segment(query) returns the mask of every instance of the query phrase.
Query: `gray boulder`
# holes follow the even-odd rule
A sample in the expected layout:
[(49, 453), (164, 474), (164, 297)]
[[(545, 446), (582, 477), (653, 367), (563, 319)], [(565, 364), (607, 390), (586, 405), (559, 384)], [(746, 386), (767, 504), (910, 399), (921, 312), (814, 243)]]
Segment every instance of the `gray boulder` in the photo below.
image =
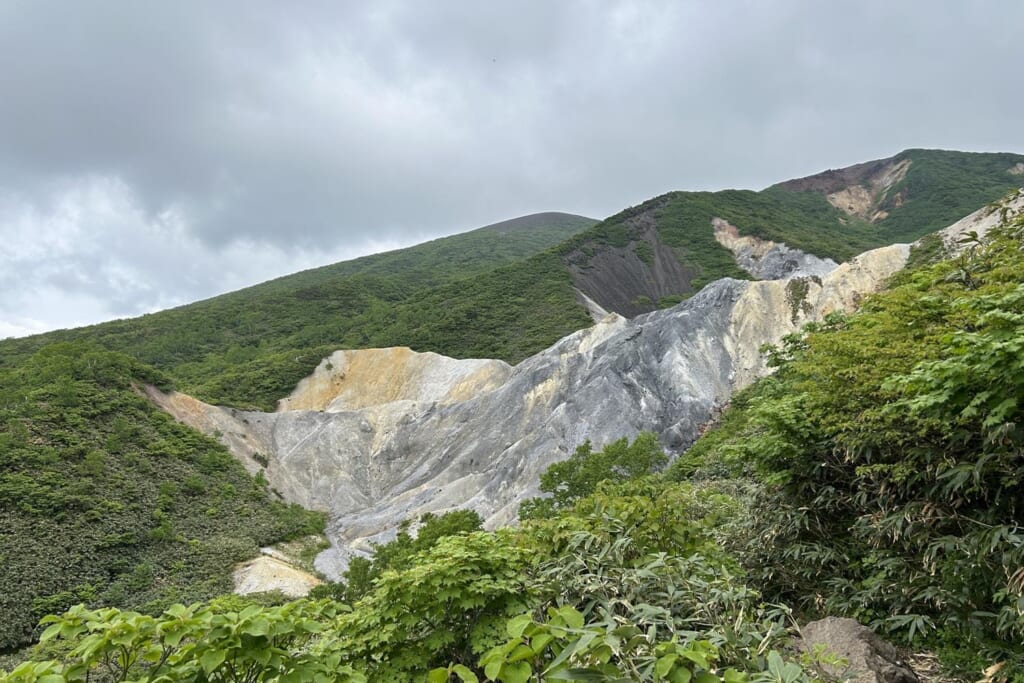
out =
[(825, 671), (838, 679), (859, 683), (919, 683), (919, 678), (902, 658), (895, 647), (855, 620), (847, 618), (828, 617), (809, 623), (801, 628), (801, 638), (795, 643), (801, 652), (812, 654), (818, 646), (824, 646), (826, 652), (847, 660), (841, 665), (824, 665)]

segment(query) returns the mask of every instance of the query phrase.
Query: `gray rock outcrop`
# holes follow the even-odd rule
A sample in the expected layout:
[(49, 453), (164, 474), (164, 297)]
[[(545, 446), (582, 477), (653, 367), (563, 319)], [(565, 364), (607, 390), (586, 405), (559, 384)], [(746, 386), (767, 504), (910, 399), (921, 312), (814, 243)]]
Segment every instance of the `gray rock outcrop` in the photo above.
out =
[(738, 265), (758, 280), (787, 279), (798, 277), (823, 277), (836, 268), (838, 264), (831, 259), (824, 259), (790, 247), (783, 243), (778, 243), (749, 236), (742, 236), (738, 228), (717, 217), (712, 219), (712, 223), (715, 239), (722, 245), (732, 251)]
[(272, 487), (286, 499), (329, 513), (328, 535), (334, 545), (317, 559), (317, 569), (336, 577), (353, 553), (369, 552), (372, 542), (388, 539), (402, 520), (461, 507), (477, 509), (490, 528), (515, 522), (520, 500), (537, 494), (540, 473), (588, 438), (597, 446), (647, 430), (656, 431), (665, 447), (675, 452), (686, 448), (732, 393), (767, 372), (759, 348), (836, 309), (849, 309), (906, 263), (908, 245), (895, 245), (864, 254), (822, 276), (783, 280), (743, 281), (724, 279), (711, 284), (679, 306), (630, 319), (611, 313), (594, 326), (574, 333), (513, 368), (499, 361), (459, 360), (399, 348), (335, 352), (272, 413), (246, 412), (209, 406), (183, 394), (149, 391), (154, 401), (182, 421), (218, 436), (251, 471), (263, 470)]
[(827, 673), (839, 680), (849, 681), (853, 683), (918, 683), (919, 679), (909, 665), (903, 661), (895, 647), (855, 620), (846, 618), (827, 617), (810, 623), (801, 628), (801, 636), (796, 645), (801, 652), (814, 655), (816, 648), (823, 648), (825, 653), (844, 660), (843, 664), (827, 664), (823, 667)]

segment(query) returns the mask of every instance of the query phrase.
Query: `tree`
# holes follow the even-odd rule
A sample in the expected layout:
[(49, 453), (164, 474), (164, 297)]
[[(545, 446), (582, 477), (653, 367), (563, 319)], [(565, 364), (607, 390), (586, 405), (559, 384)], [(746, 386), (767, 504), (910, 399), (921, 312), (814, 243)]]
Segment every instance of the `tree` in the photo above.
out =
[(568, 460), (552, 464), (541, 477), (540, 490), (551, 496), (528, 499), (522, 503), (519, 514), (521, 519), (536, 519), (548, 516), (553, 512), (570, 508), (576, 501), (595, 492), (599, 483), (606, 480), (621, 481), (635, 479), (659, 470), (667, 463), (667, 456), (660, 446), (656, 435), (650, 432), (641, 432), (631, 444), (625, 437), (609, 444), (601, 451), (595, 453), (589, 440), (580, 445)]

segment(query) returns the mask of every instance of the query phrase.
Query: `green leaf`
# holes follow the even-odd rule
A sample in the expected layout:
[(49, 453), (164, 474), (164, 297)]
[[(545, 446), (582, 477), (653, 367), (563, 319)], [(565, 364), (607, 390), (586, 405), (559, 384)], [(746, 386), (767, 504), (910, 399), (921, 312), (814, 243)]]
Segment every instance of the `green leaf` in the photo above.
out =
[(690, 669), (684, 666), (679, 666), (674, 669), (669, 676), (669, 680), (672, 683), (690, 683), (692, 676)]
[(204, 672), (208, 675), (216, 669), (225, 661), (227, 653), (225, 649), (214, 649), (208, 650), (201, 655), (199, 660)]
[(557, 613), (568, 627), (574, 629), (579, 629), (583, 627), (584, 623), (584, 618), (582, 614), (570, 605), (565, 605), (557, 608)]
[(533, 622), (532, 615), (530, 614), (525, 614), (516, 617), (508, 621), (506, 628), (510, 637), (515, 638), (521, 637), (523, 633)]
[(701, 667), (705, 669), (709, 669), (709, 663), (706, 655), (702, 652), (690, 649), (687, 649), (680, 652), (680, 655), (699, 665)]
[(498, 679), (504, 683), (525, 683), (529, 680), (532, 670), (530, 664), (524, 661), (505, 664), (501, 669)]
[(732, 668), (730, 668), (725, 670), (722, 676), (722, 680), (726, 683), (746, 683), (747, 679), (747, 674), (740, 672)]
[(40, 642), (45, 642), (57, 636), (61, 631), (62, 625), (59, 623), (54, 623), (45, 629), (40, 638)]
[(479, 683), (478, 678), (474, 672), (467, 667), (461, 664), (454, 664), (453, 669), (454, 673), (458, 676), (463, 683)]
[(436, 668), (430, 671), (427, 676), (427, 683), (446, 683), (449, 679), (449, 670), (445, 666), (440, 668)]
[(524, 644), (520, 644), (508, 655), (507, 660), (509, 663), (531, 658), (536, 654), (530, 646)]
[(656, 674), (661, 677), (665, 677), (673, 667), (678, 658), (677, 654), (668, 654), (658, 659), (656, 663), (655, 670)]
[(270, 632), (271, 626), (270, 622), (264, 618), (255, 618), (245, 625), (241, 630), (242, 633), (257, 636), (266, 635)]

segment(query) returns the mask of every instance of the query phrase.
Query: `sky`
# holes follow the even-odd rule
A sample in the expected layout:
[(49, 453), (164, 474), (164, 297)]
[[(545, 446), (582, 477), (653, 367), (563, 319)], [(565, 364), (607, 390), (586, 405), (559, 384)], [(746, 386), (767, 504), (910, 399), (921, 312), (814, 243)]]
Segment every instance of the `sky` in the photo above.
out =
[(172, 2), (0, 0), (0, 338), (136, 315), (197, 300), (306, 268), (403, 246), (529, 213), (558, 210), (600, 218), (672, 189), (751, 188), (896, 153), (910, 147), (1023, 152), (1024, 3), (1014, 0), (937, 2), (933, 0), (587, 1), (583, 0), (304, 2), (176, 0)]

